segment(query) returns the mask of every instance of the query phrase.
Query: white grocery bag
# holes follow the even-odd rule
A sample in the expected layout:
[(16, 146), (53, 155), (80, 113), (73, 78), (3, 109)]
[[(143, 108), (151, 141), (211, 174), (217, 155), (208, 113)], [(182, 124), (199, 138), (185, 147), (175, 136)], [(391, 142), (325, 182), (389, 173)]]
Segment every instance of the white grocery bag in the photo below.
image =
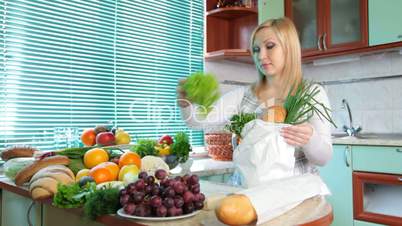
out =
[(280, 129), (289, 125), (285, 124), (271, 123), (256, 119), (246, 124), (242, 131), (242, 135), (243, 139), (233, 152), (233, 161), (235, 165), (235, 169), (240, 175), (241, 185), (250, 188), (269, 181), (282, 178), (293, 176), (294, 174), (295, 157), (294, 156), (295, 148), (285, 142), (283, 138), (280, 134)]

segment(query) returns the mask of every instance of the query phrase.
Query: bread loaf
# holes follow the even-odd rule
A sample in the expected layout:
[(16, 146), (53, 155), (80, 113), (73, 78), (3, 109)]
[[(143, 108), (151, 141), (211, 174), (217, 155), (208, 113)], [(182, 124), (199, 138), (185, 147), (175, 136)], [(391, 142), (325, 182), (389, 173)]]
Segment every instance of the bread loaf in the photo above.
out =
[(15, 178), (15, 184), (19, 186), (20, 186), (29, 181), (32, 177), (35, 174), (40, 170), (46, 167), (53, 165), (68, 165), (70, 162), (69, 158), (65, 156), (52, 156), (44, 159), (38, 160), (36, 161), (32, 164), (24, 168), (20, 171), (17, 174)]
[(275, 105), (268, 108), (266, 112), (263, 114), (262, 119), (264, 121), (269, 122), (282, 123), (284, 122), (286, 118), (287, 112), (285, 108), (279, 105)]
[(252, 223), (257, 220), (257, 215), (255, 209), (250, 201), (247, 196), (243, 195), (236, 195), (238, 194), (226, 197), (221, 201), (219, 205), (215, 210), (216, 215), (219, 220), (224, 223), (230, 225), (247, 225)]
[(74, 183), (74, 178), (70, 176), (72, 173), (72, 171), (66, 167), (62, 165), (53, 165), (55, 166), (50, 166), (42, 169), (35, 174), (31, 179), (29, 188), (33, 199), (44, 199), (52, 197), (57, 191), (57, 186), (60, 182), (60, 184), (67, 184)]
[(31, 157), (33, 156), (35, 151), (39, 151), (38, 150), (29, 146), (15, 146), (7, 148), (1, 152), (1, 158), (6, 161), (13, 158), (22, 157)]

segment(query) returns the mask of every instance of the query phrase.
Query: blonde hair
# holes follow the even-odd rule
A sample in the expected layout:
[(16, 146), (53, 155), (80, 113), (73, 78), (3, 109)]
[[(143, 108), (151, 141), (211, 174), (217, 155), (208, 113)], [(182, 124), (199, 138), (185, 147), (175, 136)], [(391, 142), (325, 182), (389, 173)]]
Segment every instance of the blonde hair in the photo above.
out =
[[(293, 23), (289, 18), (283, 17), (284, 18), (272, 19), (268, 20), (259, 25), (253, 32), (251, 36), (250, 45), (250, 50), (254, 56), (253, 46), (255, 39), (256, 34), (261, 30), (265, 28), (271, 28), (276, 35), (284, 51), (285, 59), (283, 72), (280, 76), (280, 92), (279, 97), (285, 99), (289, 92), (294, 93), (298, 86), (301, 82), (302, 78), (301, 53), (301, 49), (297, 31)], [(256, 63), (256, 67), (259, 74), (260, 79), (265, 79), (264, 73), (260, 70), (258, 65)]]

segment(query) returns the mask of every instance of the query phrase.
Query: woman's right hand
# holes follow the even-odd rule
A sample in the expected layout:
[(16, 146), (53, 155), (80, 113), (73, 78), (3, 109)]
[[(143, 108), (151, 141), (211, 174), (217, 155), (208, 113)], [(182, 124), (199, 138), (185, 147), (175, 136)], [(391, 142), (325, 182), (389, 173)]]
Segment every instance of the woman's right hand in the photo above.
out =
[(179, 106), (183, 108), (188, 107), (191, 103), (191, 102), (187, 100), (185, 91), (184, 90), (182, 87), (182, 86), (186, 81), (186, 79), (181, 79), (183, 80), (179, 80), (179, 85), (177, 87), (177, 102)]

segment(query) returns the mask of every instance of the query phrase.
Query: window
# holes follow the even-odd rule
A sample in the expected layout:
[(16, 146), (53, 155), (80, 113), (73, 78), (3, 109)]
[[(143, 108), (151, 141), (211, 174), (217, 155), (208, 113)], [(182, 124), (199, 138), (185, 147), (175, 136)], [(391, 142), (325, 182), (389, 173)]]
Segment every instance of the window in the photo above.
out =
[(72, 0), (47, 1), (11, 0), (0, 0), (2, 23), (1, 44), (3, 48), (1, 66), (0, 148), (16, 144), (30, 144), (42, 150), (53, 150), (55, 141), (54, 130), (58, 127), (68, 127), (89, 128), (110, 121), (129, 132), (133, 138), (156, 138), (162, 134), (174, 134), (179, 131), (186, 131), (190, 136), (193, 145), (203, 145), (203, 132), (188, 129), (182, 120), (175, 102), (177, 81), (191, 73), (203, 69), (203, 1), (150, 0), (146, 1), (129, 0), (90, 0), (86, 1)]

